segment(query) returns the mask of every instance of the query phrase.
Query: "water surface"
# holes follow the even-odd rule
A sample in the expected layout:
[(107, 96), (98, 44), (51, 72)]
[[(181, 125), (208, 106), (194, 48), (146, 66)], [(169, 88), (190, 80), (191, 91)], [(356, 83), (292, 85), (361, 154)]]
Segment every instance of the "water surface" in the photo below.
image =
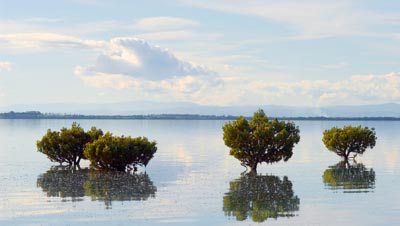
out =
[[(83, 162), (82, 170), (70, 170), (57, 167), (42, 154), (36, 151), (35, 142), (43, 136), (48, 128), (55, 130), (72, 124), (72, 120), (0, 120), (0, 225), (190, 225), (256, 225), (262, 223), (273, 225), (397, 225), (400, 220), (399, 162), (400, 142), (400, 122), (367, 121), (363, 122), (341, 121), (297, 121), (301, 131), (301, 141), (294, 149), (294, 156), (287, 162), (259, 166), (257, 177), (250, 177), (242, 173), (244, 169), (237, 160), (230, 156), (222, 140), (222, 127), (225, 121), (123, 120), (78, 120), (79, 124), (86, 129), (95, 126), (118, 135), (144, 136), (157, 141), (158, 151), (146, 169), (131, 175), (110, 173), (102, 174), (86, 169), (89, 163)], [(357, 162), (343, 163), (339, 157), (325, 149), (321, 140), (323, 131), (334, 126), (350, 125), (375, 127), (378, 139), (376, 147), (357, 157)]]

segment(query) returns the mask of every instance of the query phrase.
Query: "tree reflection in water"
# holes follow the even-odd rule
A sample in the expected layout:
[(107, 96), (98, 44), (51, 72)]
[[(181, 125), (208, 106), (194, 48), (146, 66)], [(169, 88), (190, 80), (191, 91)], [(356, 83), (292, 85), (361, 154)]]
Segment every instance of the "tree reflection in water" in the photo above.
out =
[(82, 201), (84, 196), (89, 196), (93, 200), (104, 201), (107, 208), (111, 208), (112, 201), (141, 201), (146, 200), (150, 197), (154, 199), (157, 189), (146, 173), (134, 173), (99, 171), (93, 171), (86, 169), (80, 169), (76, 170), (65, 167), (52, 167), (45, 173), (40, 175), (37, 180), (37, 186), (42, 188), (48, 197), (59, 197), (63, 198), (62, 201)]
[(335, 165), (330, 167), (324, 172), (323, 176), (323, 180), (325, 185), (328, 189), (337, 190), (343, 190), (343, 192), (349, 192), (353, 193), (364, 192), (368, 192), (372, 191), (375, 187), (375, 173), (373, 169), (369, 169), (365, 167), (362, 163), (358, 163), (354, 162), (353, 164), (343, 161)]
[(289, 217), (295, 216), (294, 212), (299, 210), (300, 199), (296, 196), (294, 194), (292, 187), (292, 182), (285, 176), (282, 181), (278, 176), (258, 175), (254, 175), (248, 174), (230, 182), (230, 188), (223, 198), (223, 210), (226, 215), (235, 217), (239, 221), (245, 220), (250, 216), (254, 222), (263, 222), (268, 218)]
[(78, 170), (71, 168), (63, 166), (54, 166), (49, 169), (46, 173), (39, 175), (37, 182), (37, 186), (42, 188), (42, 191), (46, 193), (48, 197), (61, 197), (63, 201), (71, 201), (73, 202), (78, 201), (82, 201), (85, 195), (85, 191), (83, 187), (88, 178), (88, 169), (82, 169)]
[(110, 208), (112, 201), (141, 201), (146, 200), (150, 197), (154, 198), (157, 188), (153, 184), (148, 175), (144, 173), (129, 173), (113, 171), (109, 172), (95, 171), (89, 172), (89, 179), (85, 182), (84, 187), (86, 195), (90, 196), (94, 200), (104, 201), (107, 208)]

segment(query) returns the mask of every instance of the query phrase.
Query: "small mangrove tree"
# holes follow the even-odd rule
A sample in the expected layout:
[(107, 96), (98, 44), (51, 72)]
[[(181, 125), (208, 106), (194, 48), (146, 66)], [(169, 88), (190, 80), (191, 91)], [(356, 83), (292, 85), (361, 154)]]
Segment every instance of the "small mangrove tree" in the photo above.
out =
[(287, 161), (293, 155), (293, 147), (300, 141), (299, 128), (294, 123), (290, 122), (279, 121), (276, 119), (270, 121), (262, 109), (261, 109), (254, 113), (253, 117), (249, 122), (245, 117), (241, 116), (234, 121), (228, 123), (223, 126), (223, 138), (226, 146), (230, 147), (230, 154), (239, 160), (244, 167), (249, 167), (252, 173), (256, 173), (258, 163), (270, 163), (277, 162), (282, 160)]
[(374, 128), (363, 127), (359, 126), (355, 127), (351, 126), (344, 126), (343, 128), (339, 128), (335, 127), (324, 131), (323, 136), (323, 142), (329, 151), (331, 151), (342, 157), (346, 163), (349, 158), (351, 153), (354, 153), (353, 158), (358, 154), (363, 154), (368, 148), (372, 148), (375, 146), (377, 137)]

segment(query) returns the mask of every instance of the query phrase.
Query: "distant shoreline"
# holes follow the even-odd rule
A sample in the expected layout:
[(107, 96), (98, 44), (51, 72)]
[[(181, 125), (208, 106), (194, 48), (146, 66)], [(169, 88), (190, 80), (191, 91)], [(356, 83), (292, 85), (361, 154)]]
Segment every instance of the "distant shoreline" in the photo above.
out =
[[(0, 119), (76, 119), (117, 120), (234, 120), (239, 116), (227, 115), (210, 115), (188, 114), (159, 114), (137, 115), (94, 115), (72, 114), (64, 114), (46, 113), (42, 113), (37, 111), (19, 112), (15, 112), (11, 111), (6, 113), (0, 113)], [(400, 117), (328, 117), (318, 116), (316, 117), (268, 117), (272, 119), (276, 118), (280, 120), (314, 121), (400, 121)]]

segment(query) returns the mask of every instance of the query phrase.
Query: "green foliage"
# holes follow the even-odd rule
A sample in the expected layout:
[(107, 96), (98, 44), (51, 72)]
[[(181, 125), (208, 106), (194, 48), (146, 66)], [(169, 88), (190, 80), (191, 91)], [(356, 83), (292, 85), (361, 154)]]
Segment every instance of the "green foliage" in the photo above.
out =
[(91, 197), (92, 201), (101, 201), (105, 203), (107, 209), (112, 207), (112, 201), (143, 201), (149, 198), (154, 198), (157, 190), (156, 186), (154, 186), (148, 175), (144, 173), (134, 173), (98, 171), (83, 169), (75, 170), (68, 167), (53, 167), (45, 173), (40, 175), (37, 180), (37, 186), (42, 188), (42, 191), (46, 193), (48, 197), (60, 197), (64, 201), (70, 201), (74, 202), (84, 200), (84, 196)]
[(85, 132), (78, 124), (74, 122), (70, 128), (62, 128), (61, 131), (51, 131), (50, 128), (44, 136), (43, 136), (41, 140), (37, 141), (37, 147), (38, 151), (48, 156), (51, 161), (60, 163), (61, 164), (66, 163), (71, 166), (79, 166), (80, 160), (86, 158), (83, 154), (84, 149), (86, 144), (96, 139), (104, 133), (100, 129), (93, 127), (89, 131)]
[(242, 116), (232, 122), (228, 123), (223, 126), (223, 138), (226, 145), (231, 148), (229, 153), (240, 161), (241, 161), (242, 165), (250, 167), (252, 171), (256, 171), (257, 164), (264, 162), (269, 163), (277, 162), (281, 160), (287, 161), (292, 156), (294, 144), (298, 143), (300, 139), (299, 128), (294, 123), (290, 122), (279, 121), (276, 119), (269, 121), (263, 110), (256, 111), (253, 117), (249, 122)]
[(137, 166), (146, 166), (157, 150), (156, 143), (148, 141), (148, 139), (144, 137), (139, 137), (133, 138), (129, 136), (128, 137), (120, 136), (114, 136), (108, 132), (91, 143), (87, 144), (84, 154), (90, 161), (92, 167), (100, 169), (116, 170), (121, 171), (136, 169)]
[(361, 126), (356, 127), (350, 126), (346, 126), (342, 128), (335, 127), (324, 131), (323, 136), (323, 142), (327, 148), (329, 150), (344, 158), (345, 161), (348, 161), (349, 156), (351, 153), (362, 154), (366, 151), (367, 148), (373, 148), (376, 143), (376, 134), (374, 128), (368, 129), (370, 128), (366, 127), (362, 128)]
[(235, 217), (239, 221), (245, 220), (250, 216), (254, 222), (263, 222), (269, 218), (288, 217), (294, 216), (294, 212), (299, 210), (300, 199), (296, 196), (294, 194), (291, 181), (285, 176), (282, 181), (278, 176), (264, 176), (260, 175), (246, 174), (238, 179), (230, 182), (230, 188), (223, 198), (223, 210), (226, 215)]
[(138, 137), (134, 138), (121, 136), (123, 137), (114, 136), (108, 131), (104, 136), (102, 130), (93, 127), (89, 130), (85, 132), (79, 125), (73, 123), (71, 129), (63, 128), (59, 131), (52, 131), (49, 129), (46, 134), (37, 144), (38, 151), (47, 155), (50, 160), (61, 164), (66, 163), (71, 166), (79, 166), (80, 159), (89, 159), (93, 168), (104, 169), (108, 169), (122, 171), (134, 169), (138, 166), (146, 166), (157, 150), (155, 142), (149, 142), (147, 138), (143, 137)]
[(375, 173), (373, 169), (367, 169), (363, 164), (359, 163), (349, 164), (348, 162), (342, 161), (335, 165), (330, 167), (324, 172), (323, 177), (323, 181), (326, 186), (331, 189), (335, 190), (342, 189), (346, 192), (367, 192), (375, 187)]

